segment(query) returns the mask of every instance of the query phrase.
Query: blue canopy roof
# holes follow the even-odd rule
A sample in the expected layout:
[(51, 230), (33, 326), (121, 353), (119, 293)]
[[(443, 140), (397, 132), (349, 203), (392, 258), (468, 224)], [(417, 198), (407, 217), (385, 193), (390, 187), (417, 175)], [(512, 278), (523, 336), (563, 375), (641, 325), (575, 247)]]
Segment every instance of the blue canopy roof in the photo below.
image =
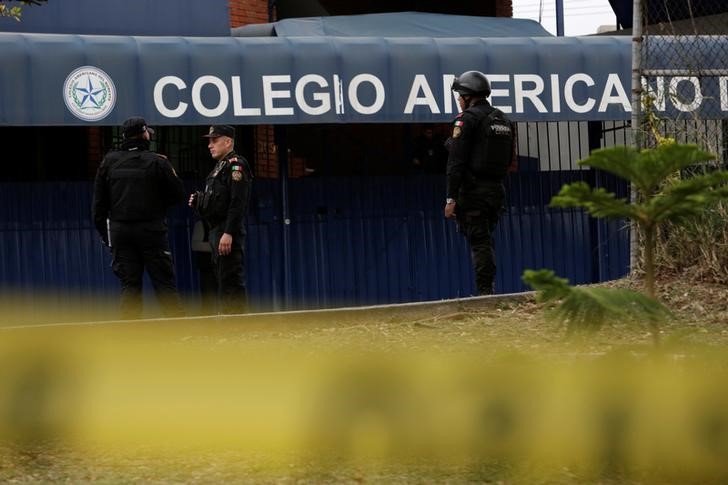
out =
[[(630, 115), (631, 40), (626, 37), (443, 38), (313, 37), (270, 37), (248, 38), (216, 37), (138, 37), (0, 33), (0, 94), (0, 125), (116, 125), (128, 116), (141, 116), (156, 125), (345, 123), (378, 122), (449, 122), (459, 108), (449, 88), (454, 76), (469, 69), (486, 72), (492, 84), (491, 103), (520, 121), (596, 120), (627, 120)], [(712, 109), (725, 118), (728, 111), (728, 90), (720, 88), (721, 78), (666, 77), (653, 88), (663, 101), (658, 108), (680, 117), (691, 111)], [(711, 58), (709, 49), (690, 58), (704, 67), (726, 69), (728, 60)], [(728, 44), (726, 37), (714, 37), (705, 41)], [(675, 68), (668, 64), (651, 67)]]
[(416, 12), (389, 13), (285, 19), (274, 23), (250, 25), (232, 29), (233, 36), (259, 36), (276, 35), (282, 37), (308, 36), (367, 37), (426, 37), (430, 38), (463, 37), (548, 37), (552, 35), (535, 21), (528, 19), (518, 19), (503, 17), (484, 17), (440, 14)]

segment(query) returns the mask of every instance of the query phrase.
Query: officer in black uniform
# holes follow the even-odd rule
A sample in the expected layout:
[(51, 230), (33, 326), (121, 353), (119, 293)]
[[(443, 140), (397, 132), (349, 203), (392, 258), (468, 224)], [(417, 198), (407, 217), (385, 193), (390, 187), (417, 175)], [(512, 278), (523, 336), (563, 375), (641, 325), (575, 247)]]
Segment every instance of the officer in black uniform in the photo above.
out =
[(104, 244), (111, 247), (113, 258), (112, 269), (121, 282), (121, 318), (133, 319), (142, 317), (142, 285), (144, 268), (148, 272), (164, 316), (178, 316), (183, 314), (177, 287), (165, 220), (166, 209), (185, 200), (186, 192), (183, 183), (166, 157), (149, 151), (151, 135), (155, 132), (146, 124), (144, 118), (134, 117), (126, 120), (122, 126), (123, 142), (119, 150), (110, 151), (103, 160), (96, 175), (92, 210), (95, 226)]
[(206, 179), (204, 191), (191, 194), (189, 204), (210, 226), (209, 239), (212, 251), (212, 263), (218, 283), (220, 311), (227, 314), (243, 313), (246, 303), (246, 293), (244, 269), (245, 265), (245, 221), (251, 190), (253, 176), (247, 161), (234, 152), (235, 128), (228, 125), (213, 125), (204, 137), (209, 139), (208, 145), (212, 158), (217, 162)]
[(492, 107), (486, 99), (491, 93), (490, 84), (484, 74), (478, 71), (467, 71), (454, 80), (452, 90), (459, 94), (458, 102), (462, 111), (454, 121), (452, 135), (447, 142), (449, 153), (447, 168), (447, 195), (444, 212), (446, 218), (456, 218), (459, 227), (469, 244), (475, 272), (477, 290), (480, 295), (493, 294), (496, 269), (492, 237), (495, 227), (504, 208), (505, 191), (502, 183), (514, 154), (514, 130), (512, 124), (501, 111)]

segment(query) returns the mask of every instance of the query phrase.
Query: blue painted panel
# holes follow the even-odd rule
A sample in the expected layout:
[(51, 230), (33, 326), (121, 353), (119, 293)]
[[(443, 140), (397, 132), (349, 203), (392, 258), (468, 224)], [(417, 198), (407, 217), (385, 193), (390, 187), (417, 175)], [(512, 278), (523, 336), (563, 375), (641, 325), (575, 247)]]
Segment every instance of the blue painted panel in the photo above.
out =
[[(206, 0), (203, 5), (197, 0), (80, 0), (70, 0), (56, 1), (52, 0), (40, 6), (23, 6), (22, 22), (3, 21), (0, 28), (7, 32), (53, 33), (105, 35), (200, 36), (230, 36), (230, 24), (228, 4), (227, 0)], [(22, 6), (21, 2), (10, 2), (9, 7), (17, 5)]]
[[(289, 181), (291, 251), (287, 262), (283, 250), (283, 226), (280, 216), (280, 184), (273, 180), (256, 180), (248, 229), (246, 255), (249, 298), (252, 309), (261, 310), (418, 301), (469, 296), (475, 291), (469, 251), (454, 222), (443, 219), (444, 177), (426, 175), (411, 177), (306, 178)], [(111, 271), (108, 251), (100, 244), (90, 219), (91, 183), (84, 182), (17, 184), (0, 184), (0, 202), (5, 209), (0, 220), (0, 287), (15, 288), (27, 294), (49, 293), (59, 299), (81, 301), (81, 296), (96, 295), (116, 296), (119, 286)], [(588, 283), (625, 275), (629, 260), (628, 235), (620, 222), (593, 221), (583, 211), (547, 208), (543, 203), (563, 182), (585, 176), (583, 172), (511, 175), (508, 209), (495, 231), (498, 272), (495, 285), (498, 293), (524, 291), (520, 276), (525, 269), (551, 268), (574, 283)], [(193, 219), (186, 206), (171, 209), (168, 220), (179, 288), (192, 308), (196, 305), (199, 286), (189, 244)], [(606, 178), (602, 183), (613, 190), (626, 190)], [(286, 295), (286, 267), (290, 268), (290, 294)]]

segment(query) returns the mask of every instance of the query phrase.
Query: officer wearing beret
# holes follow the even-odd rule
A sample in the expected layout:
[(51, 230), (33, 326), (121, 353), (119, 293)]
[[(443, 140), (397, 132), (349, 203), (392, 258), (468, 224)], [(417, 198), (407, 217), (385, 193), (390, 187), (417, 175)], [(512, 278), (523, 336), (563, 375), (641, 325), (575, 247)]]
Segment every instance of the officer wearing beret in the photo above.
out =
[(453, 132), (447, 143), (449, 154), (447, 165), (447, 192), (444, 212), (445, 218), (455, 218), (470, 247), (478, 293), (484, 295), (493, 293), (496, 269), (492, 235), (504, 207), (505, 191), (502, 183), (515, 154), (515, 133), (512, 124), (501, 111), (491, 106), (486, 99), (491, 93), (490, 83), (481, 71), (467, 71), (454, 80), (452, 88), (459, 95), (458, 100), (461, 111), (453, 123)]
[(143, 118), (134, 117), (125, 120), (122, 126), (123, 142), (120, 149), (111, 151), (105, 156), (96, 174), (92, 210), (94, 223), (103, 243), (111, 248), (113, 258), (112, 267), (121, 284), (121, 318), (132, 319), (140, 318), (142, 314), (142, 285), (144, 269), (148, 272), (164, 316), (180, 316), (183, 312), (178, 292), (165, 219), (168, 208), (185, 200), (186, 192), (183, 184), (167, 158), (149, 150), (151, 137), (154, 133)]
[(194, 193), (190, 195), (189, 204), (210, 227), (209, 236), (213, 266), (218, 284), (220, 312), (230, 314), (241, 313), (245, 310), (246, 294), (244, 269), (245, 265), (245, 221), (251, 190), (253, 176), (247, 161), (234, 152), (235, 128), (228, 125), (213, 125), (204, 137), (208, 138), (208, 148), (216, 164), (206, 179), (204, 191)]

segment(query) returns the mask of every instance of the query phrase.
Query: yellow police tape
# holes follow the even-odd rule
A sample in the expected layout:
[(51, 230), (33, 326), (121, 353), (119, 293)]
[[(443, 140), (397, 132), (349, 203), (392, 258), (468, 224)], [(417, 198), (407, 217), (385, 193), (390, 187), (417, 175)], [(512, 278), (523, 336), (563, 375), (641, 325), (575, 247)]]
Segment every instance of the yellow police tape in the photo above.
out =
[(514, 477), (536, 472), (542, 477), (568, 469), (582, 477), (598, 478), (611, 471), (643, 479), (687, 481), (722, 481), (728, 479), (728, 358), (715, 350), (695, 349), (678, 354), (652, 352), (550, 357), (454, 347), (446, 352), (416, 350), (378, 351), (375, 342), (358, 341), (345, 345), (308, 341), (292, 329), (270, 328), (264, 339), (251, 337), (252, 322), (226, 324), (204, 320), (173, 323), (157, 322), (0, 330), (0, 441), (22, 446), (49, 441), (79, 450), (128, 449), (141, 446), (163, 453), (181, 449), (220, 450), (302, 456), (325, 463), (367, 460), (404, 461), (416, 457), (429, 463), (507, 463)]

